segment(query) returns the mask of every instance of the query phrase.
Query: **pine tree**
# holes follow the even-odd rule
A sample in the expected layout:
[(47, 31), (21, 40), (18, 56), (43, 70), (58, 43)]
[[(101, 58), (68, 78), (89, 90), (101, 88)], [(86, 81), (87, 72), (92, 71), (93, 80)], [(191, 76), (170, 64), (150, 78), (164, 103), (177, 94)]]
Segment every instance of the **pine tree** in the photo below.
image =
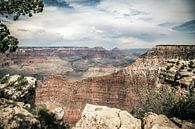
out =
[[(33, 15), (33, 13), (39, 13), (43, 11), (43, 6), (44, 8), (43, 1), (41, 0), (0, 0), (0, 17), (4, 17), (9, 18), (7, 17), (12, 17), (15, 22), (16, 19), (17, 21), (21, 14), (22, 15), (27, 15), (30, 17), (34, 16)], [(18, 47), (18, 43), (19, 43), (17, 39), (10, 35), (10, 34), (9, 30), (6, 25), (1, 22), (1, 19), (0, 22), (0, 53), (7, 53), (16, 51), (16, 50)]]

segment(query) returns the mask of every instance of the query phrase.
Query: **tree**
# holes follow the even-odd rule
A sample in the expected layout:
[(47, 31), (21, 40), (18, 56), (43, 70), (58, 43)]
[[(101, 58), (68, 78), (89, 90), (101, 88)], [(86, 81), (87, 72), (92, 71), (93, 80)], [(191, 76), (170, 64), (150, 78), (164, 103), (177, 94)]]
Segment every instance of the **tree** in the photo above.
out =
[[(31, 14), (34, 13), (39, 13), (43, 11), (43, 6), (44, 8), (43, 1), (41, 0), (0, 0), (0, 14), (3, 18), (4, 15), (6, 18), (11, 17), (13, 17), (13, 20), (19, 20), (17, 19), (21, 16), (19, 15), (27, 15), (30, 17), (34, 16)], [(6, 25), (1, 22), (1, 19), (0, 22), (0, 53), (13, 52), (18, 48), (18, 43), (19, 43), (17, 39), (10, 35), (9, 29), (8, 29)]]

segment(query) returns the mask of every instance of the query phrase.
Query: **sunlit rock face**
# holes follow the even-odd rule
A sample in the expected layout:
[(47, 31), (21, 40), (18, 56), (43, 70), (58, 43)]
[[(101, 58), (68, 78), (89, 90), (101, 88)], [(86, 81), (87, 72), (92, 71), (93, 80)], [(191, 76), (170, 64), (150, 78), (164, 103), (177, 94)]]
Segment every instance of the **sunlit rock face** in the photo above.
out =
[(146, 114), (144, 120), (144, 129), (182, 129), (177, 126), (177, 125), (164, 115), (158, 115), (154, 113), (150, 112)]
[(72, 129), (194, 129), (195, 127), (194, 123), (193, 123), (189, 121), (181, 120), (174, 117), (175, 118), (169, 118), (166, 116), (162, 114), (156, 114), (151, 112), (145, 113), (145, 115), (142, 120), (138, 119), (134, 117), (126, 111), (115, 108), (111, 108), (106, 106), (101, 106), (89, 104), (87, 104), (82, 112), (81, 117), (75, 125), (74, 125)]
[(99, 106), (88, 104), (87, 104), (84, 109), (82, 113), (81, 119), (78, 121), (75, 127), (72, 128), (75, 129), (114, 129), (141, 129), (141, 120), (135, 118), (130, 114), (126, 111), (120, 110), (120, 109), (105, 107), (107, 106)]
[(159, 72), (158, 85), (159, 89), (161, 87), (167, 87), (173, 91), (177, 95), (181, 97), (182, 95), (182, 97), (190, 95), (194, 95), (195, 91), (195, 59), (190, 59), (186, 60), (180, 59), (172, 59), (166, 61), (166, 64), (159, 68)]
[(41, 125), (39, 120), (36, 118), (38, 117), (29, 112), (29, 108), (27, 104), (25, 104), (22, 102), (17, 102), (12, 100), (8, 100), (3, 98), (0, 98), (0, 128), (3, 129), (13, 129), (32, 128), (41, 129)]
[[(195, 57), (195, 46), (190, 45), (180, 46), (172, 45), (174, 46), (156, 46), (146, 53), (139, 58), (129, 66), (115, 73), (109, 75), (98, 77), (89, 78), (79, 81), (70, 81), (64, 80), (58, 76), (52, 76), (46, 80), (38, 82), (38, 87), (36, 93), (36, 102), (46, 104), (50, 108), (61, 107), (63, 106), (65, 110), (64, 117), (65, 121), (70, 123), (74, 123), (78, 120), (83, 109), (87, 103), (95, 104), (99, 105), (103, 105), (116, 108), (124, 109), (128, 111), (131, 111), (133, 107), (137, 106), (143, 103), (144, 97), (152, 90), (156, 87), (159, 73), (159, 67), (166, 64), (166, 60), (173, 59), (180, 59), (187, 60)], [(187, 52), (189, 56), (185, 56)]]

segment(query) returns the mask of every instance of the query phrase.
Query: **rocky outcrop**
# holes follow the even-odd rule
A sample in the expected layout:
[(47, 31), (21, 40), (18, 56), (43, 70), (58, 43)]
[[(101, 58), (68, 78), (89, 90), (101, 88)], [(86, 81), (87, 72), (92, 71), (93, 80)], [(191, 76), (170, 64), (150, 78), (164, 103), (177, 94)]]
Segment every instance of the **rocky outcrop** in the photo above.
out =
[(6, 75), (1, 79), (0, 88), (0, 97), (3, 98), (9, 99), (17, 101), (22, 101), (26, 103), (31, 103), (29, 104), (34, 105), (35, 96), (36, 80), (34, 77), (24, 77), (19, 75), (15, 75), (11, 76), (10, 75)]
[(165, 116), (163, 115), (158, 115), (154, 113), (149, 112), (149, 114), (148, 112), (144, 118), (144, 129), (178, 129), (180, 128)]
[(127, 112), (122, 110), (113, 108), (109, 108), (105, 106), (97, 106), (89, 104), (87, 104), (84, 109), (80, 120), (78, 121), (76, 125), (73, 129), (141, 129), (141, 120), (139, 120), (135, 118)]
[(161, 67), (160, 66), (159, 73), (159, 81), (158, 85), (159, 87), (164, 86), (168, 86), (172, 88), (177, 94), (181, 96), (186, 95), (195, 94), (195, 61), (194, 59), (184, 60), (173, 59), (171, 60), (167, 60), (165, 65)]
[(32, 77), (24, 77), (19, 75), (15, 75), (11, 76), (7, 75), (0, 79), (0, 128), (6, 129), (27, 128), (25, 129), (37, 128), (37, 129), (41, 128), (40, 121), (39, 123), (38, 117), (29, 112), (29, 110), (31, 110), (34, 105), (36, 83), (36, 79)]
[(182, 129), (195, 129), (195, 123), (193, 122), (188, 121), (184, 120), (181, 120), (174, 117), (174, 118), (169, 119), (179, 127)]
[(135, 118), (130, 114), (126, 111), (114, 108), (110, 108), (105, 106), (100, 106), (89, 104), (87, 104), (84, 109), (82, 113), (81, 117), (74, 127), (71, 129), (194, 129), (195, 127), (193, 123), (182, 120), (180, 120), (176, 118), (172, 118), (170, 119), (164, 115), (160, 114), (160, 115), (150, 112), (146, 113), (145, 116), (142, 121), (139, 119)]
[[(79, 81), (68, 81), (64, 80), (60, 77), (53, 76), (43, 81), (39, 81), (37, 90), (36, 101), (38, 103), (44, 103), (47, 105), (60, 106), (64, 107), (65, 111), (64, 119), (70, 123), (74, 123), (78, 120), (83, 108), (85, 107), (86, 103), (109, 106), (110, 107), (122, 109), (129, 111), (131, 111), (133, 107), (143, 104), (143, 99), (149, 92), (155, 88), (158, 83), (159, 68), (166, 64), (166, 60), (173, 59), (177, 58), (183, 60), (187, 60), (192, 57), (195, 58), (195, 46), (191, 45), (187, 46), (174, 46), (157, 46), (139, 58), (134, 62), (130, 65), (124, 69), (110, 75), (103, 76), (90, 78)], [(185, 54), (188, 53), (189, 57)], [(66, 115), (68, 114), (74, 114), (72, 115)]]
[(12, 100), (8, 100), (6, 99), (0, 98), (0, 128), (3, 129), (31, 129), (33, 128), (40, 129), (41, 127), (40, 123), (36, 116), (35, 116), (28, 111), (30, 109), (29, 104), (25, 104), (22, 102), (16, 102)]
[(36, 79), (32, 77), (24, 77), (19, 75), (15, 75), (11, 76), (7, 75), (0, 79), (0, 129), (54, 129), (52, 128), (59, 129), (67, 129), (68, 127), (69, 126), (64, 123), (63, 124), (64, 109), (59, 107), (55, 109), (51, 112), (48, 112), (48, 111), (44, 105), (41, 105), (35, 106), (35, 100), (34, 102), (35, 97)]
[(64, 109), (60, 107), (57, 108), (56, 108), (52, 111), (55, 115), (55, 118), (58, 120), (63, 120), (64, 113)]

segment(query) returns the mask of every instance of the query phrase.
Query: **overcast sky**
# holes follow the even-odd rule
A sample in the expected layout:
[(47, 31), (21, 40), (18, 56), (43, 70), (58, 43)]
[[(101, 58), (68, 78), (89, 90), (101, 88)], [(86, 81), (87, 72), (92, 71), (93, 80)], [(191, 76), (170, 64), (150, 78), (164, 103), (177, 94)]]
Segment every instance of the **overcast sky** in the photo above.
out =
[(151, 47), (157, 44), (193, 44), (195, 40), (195, 33), (181, 32), (172, 29), (172, 28), (188, 21), (194, 20), (195, 10), (195, 0), (45, 0), (46, 6), (43, 13), (37, 14), (31, 18), (27, 17), (22, 17), (17, 21), (13, 22), (11, 21), (9, 25), (12, 35), (18, 37), (21, 46), (89, 46), (87, 47), (101, 46), (110, 49), (115, 47), (122, 48), (140, 48)]

